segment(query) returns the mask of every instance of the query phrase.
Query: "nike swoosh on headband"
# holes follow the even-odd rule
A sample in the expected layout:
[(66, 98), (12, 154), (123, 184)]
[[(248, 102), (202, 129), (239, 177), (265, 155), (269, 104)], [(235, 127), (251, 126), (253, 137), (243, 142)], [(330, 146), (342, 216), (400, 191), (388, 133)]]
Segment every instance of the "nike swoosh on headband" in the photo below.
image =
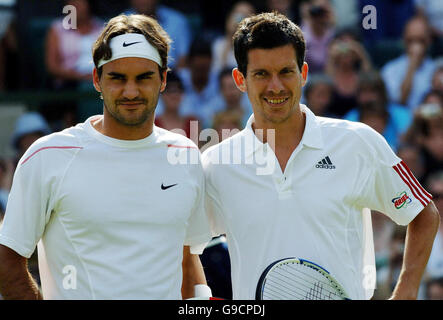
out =
[(138, 43), (142, 43), (139, 41), (136, 42), (128, 43), (123, 42), (123, 47), (131, 46), (132, 45)]

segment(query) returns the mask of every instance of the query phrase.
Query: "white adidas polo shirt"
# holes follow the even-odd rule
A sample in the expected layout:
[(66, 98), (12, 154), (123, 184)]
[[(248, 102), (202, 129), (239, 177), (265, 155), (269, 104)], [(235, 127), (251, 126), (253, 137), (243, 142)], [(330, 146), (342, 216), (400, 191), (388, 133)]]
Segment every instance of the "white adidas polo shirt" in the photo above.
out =
[(367, 207), (384, 213), (398, 224), (407, 225), (429, 202), (431, 197), (419, 184), (407, 167), (392, 151), (382, 136), (365, 124), (315, 116), (306, 106), (300, 105), (306, 116), (306, 126), (301, 142), (290, 157), (284, 172), (282, 172), (272, 149), (258, 140), (252, 129), (253, 115), (244, 130), (204, 152), (202, 158), (206, 179), (207, 206), (214, 235), (226, 233), (231, 260), (233, 291), (233, 299), (254, 299), (257, 283), (263, 270), (273, 261), (288, 257), (303, 258), (323, 266), (342, 284), (351, 299), (367, 299), (364, 285), (366, 276), (376, 276), (367, 274), (363, 262), (363, 234), (362, 209)]
[[(192, 141), (180, 135), (155, 127), (153, 133), (145, 139), (130, 141), (113, 139), (98, 132), (90, 125), (91, 118), (84, 123), (40, 139), (33, 144), (22, 158), (16, 171), (3, 225), (0, 231), (0, 243), (11, 248), (24, 257), (30, 258), (38, 242), (39, 268), (44, 299), (181, 299), (182, 263), (183, 246), (208, 242), (211, 238), (209, 224), (204, 209), (204, 176), (199, 156), (199, 151)], [(176, 162), (172, 160), (185, 156), (198, 161)]]

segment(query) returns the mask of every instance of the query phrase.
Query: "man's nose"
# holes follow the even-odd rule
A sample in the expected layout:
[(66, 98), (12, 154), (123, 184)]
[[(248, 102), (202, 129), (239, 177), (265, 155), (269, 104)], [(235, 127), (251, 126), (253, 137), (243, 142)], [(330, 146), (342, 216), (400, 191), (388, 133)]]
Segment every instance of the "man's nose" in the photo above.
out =
[(284, 86), (281, 80), (278, 75), (272, 75), (270, 80), (268, 84), (268, 91), (269, 91), (276, 94), (281, 93), (283, 90), (284, 92)]
[(123, 95), (126, 98), (130, 100), (136, 98), (138, 95), (139, 97), (139, 88), (135, 81), (127, 81), (124, 88)]

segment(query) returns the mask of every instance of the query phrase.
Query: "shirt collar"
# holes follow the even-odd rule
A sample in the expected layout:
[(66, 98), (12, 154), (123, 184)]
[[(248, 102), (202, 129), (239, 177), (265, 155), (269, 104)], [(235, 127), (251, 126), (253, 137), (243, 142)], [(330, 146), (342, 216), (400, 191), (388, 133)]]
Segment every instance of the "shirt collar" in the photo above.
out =
[[(324, 144), (323, 141), (321, 129), (318, 118), (315, 115), (306, 105), (300, 103), (300, 107), (302, 111), (306, 116), (306, 122), (305, 127), (302, 138), (300, 142), (302, 144), (305, 146), (317, 149), (322, 149)], [(268, 143), (264, 144), (257, 138), (252, 127), (253, 122), (254, 124), (254, 114), (251, 114), (243, 131), (243, 135), (244, 135), (248, 142), (253, 140), (253, 144), (248, 146), (245, 151), (246, 151), (246, 157), (248, 157), (255, 153), (257, 150), (262, 148)]]

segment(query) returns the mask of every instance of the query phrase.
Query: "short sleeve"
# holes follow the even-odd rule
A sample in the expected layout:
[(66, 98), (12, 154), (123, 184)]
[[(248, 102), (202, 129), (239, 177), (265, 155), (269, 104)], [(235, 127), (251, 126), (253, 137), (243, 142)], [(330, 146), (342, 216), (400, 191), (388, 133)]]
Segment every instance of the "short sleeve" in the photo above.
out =
[(199, 162), (197, 172), (193, 172), (192, 175), (195, 175), (199, 188), (198, 194), (195, 205), (188, 220), (188, 226), (186, 232), (185, 245), (191, 246), (191, 253), (196, 254), (201, 254), (205, 246), (201, 245), (208, 243), (211, 239), (211, 235), (210, 228), (207, 215), (205, 211), (204, 197), (205, 193), (205, 184), (203, 171), (200, 163)]
[(395, 222), (400, 225), (406, 225), (410, 223), (420, 211), (422, 211), (433, 198), (420, 184), (406, 164), (399, 158), (395, 154), (381, 135), (369, 128), (367, 129), (363, 138), (368, 146), (367, 150), (372, 153), (368, 158), (370, 162), (370, 172), (368, 180), (364, 188), (363, 201), (363, 206), (383, 213), (389, 217)]
[(0, 230), (0, 243), (12, 249), (22, 256), (29, 258), (33, 253), (37, 244), (40, 239), (49, 220), (52, 209), (52, 202), (51, 195), (54, 184), (54, 180), (45, 171), (45, 162), (40, 151), (41, 149), (31, 147), (24, 155), (20, 161), (14, 174), (12, 186), (8, 201), (3, 224)]

